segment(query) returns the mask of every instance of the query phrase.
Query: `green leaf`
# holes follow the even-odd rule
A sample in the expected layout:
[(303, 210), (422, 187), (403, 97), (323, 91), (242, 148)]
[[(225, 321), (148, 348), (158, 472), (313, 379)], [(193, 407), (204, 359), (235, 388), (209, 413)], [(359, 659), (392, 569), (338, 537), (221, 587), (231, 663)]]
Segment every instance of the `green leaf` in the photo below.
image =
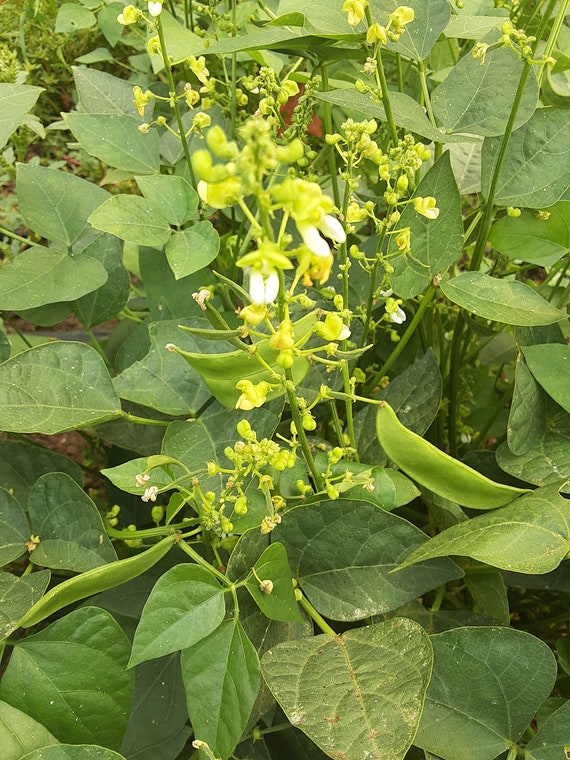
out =
[[(102, 34), (112, 48), (120, 41), (123, 33), (123, 29), (121, 25), (117, 23), (117, 16), (122, 12), (124, 5), (120, 2), (111, 2), (102, 6), (97, 15), (98, 26)], [(114, 58), (111, 55), (111, 60)]]
[(216, 756), (227, 758), (233, 751), (245, 728), (260, 687), (259, 661), (256, 651), (236, 617), (224, 622), (208, 636), (181, 653), (181, 666), (189, 717), (196, 738), (207, 742)]
[(525, 747), (524, 756), (525, 760), (555, 760), (566, 756), (570, 742), (570, 699), (553, 713), (541, 724), (538, 732)]
[(281, 524), (273, 531), (272, 537), (284, 545), (293, 573), (309, 600), (322, 615), (333, 620), (360, 620), (373, 615), (388, 612), (459, 575), (461, 571), (450, 561), (427, 564), (406, 576), (393, 575), (391, 571), (398, 567), (413, 548), (423, 544), (427, 538), (420, 530), (398, 516), (384, 511), (365, 501), (338, 499), (333, 502), (323, 500), (289, 510), (283, 516)]
[(510, 619), (509, 606), (506, 586), (501, 572), (495, 568), (480, 563), (470, 563), (465, 569), (465, 583), (473, 602), (473, 611), (489, 617), (501, 624), (506, 626), (510, 625)]
[(428, 286), (435, 276), (441, 274), (460, 257), (463, 245), (463, 227), (460, 197), (451, 167), (449, 152), (445, 152), (428, 172), (419, 184), (416, 192), (418, 196), (432, 196), (436, 198), (440, 213), (437, 219), (429, 220), (417, 213), (412, 205), (408, 205), (403, 212), (399, 224), (402, 228), (409, 227), (411, 235), (411, 252), (405, 255), (399, 254), (393, 236), (389, 238), (388, 254), (392, 256), (390, 262), (394, 269), (391, 279), (392, 287), (399, 297), (406, 299), (416, 296)]
[(34, 564), (56, 569), (64, 569), (76, 572), (82, 572), (117, 560), (117, 555), (106, 533), (99, 511), (91, 499), (75, 481), (63, 473), (49, 473), (38, 479), (30, 491), (29, 500), (29, 515), (33, 534), (40, 537), (40, 541), (30, 558)]
[(165, 251), (170, 266), (177, 280), (199, 271), (212, 262), (218, 254), (220, 243), (219, 235), (208, 220), (199, 222), (190, 228), (174, 233), (166, 245)]
[(16, 257), (14, 261), (2, 267), (0, 271), (0, 303), (3, 310), (21, 311), (52, 304), (55, 297), (59, 301), (70, 301), (88, 294), (104, 285), (108, 277), (106, 270), (100, 262), (90, 256), (82, 254), (73, 257), (60, 250), (38, 246), (33, 246)]
[(423, 713), (415, 744), (445, 760), (492, 760), (517, 742), (541, 705), (550, 693), (556, 678), (556, 664), (552, 653), (546, 644), (525, 632), (509, 628), (481, 627), (462, 627), (435, 635), (432, 639), (434, 654), (433, 676), (428, 689)]
[[(570, 186), (570, 178), (567, 170), (570, 160), (570, 145), (567, 137), (570, 124), (570, 111), (551, 108), (541, 108), (536, 111), (529, 121), (513, 133), (509, 141), (498, 181), (494, 202), (506, 206), (543, 209), (556, 203), (567, 191)], [(482, 155), (482, 192), (487, 197), (502, 139), (498, 137), (484, 140)], [(501, 98), (505, 97), (504, 90), (500, 89)]]
[[(451, 14), (450, 6), (446, 0), (422, 0), (414, 2), (414, 21), (406, 25), (405, 30), (398, 42), (388, 42), (387, 48), (393, 51), (418, 61), (425, 59), (448, 24)], [(392, 12), (401, 4), (396, 0), (391, 0)]]
[(71, 33), (83, 29), (87, 29), (95, 26), (97, 20), (95, 15), (87, 8), (75, 3), (64, 3), (59, 9), (56, 19), (55, 26), (55, 33)]
[[(180, 320), (166, 320), (149, 324), (148, 328), (151, 341), (150, 351), (142, 360), (134, 363), (114, 379), (114, 385), (120, 397), (142, 405), (147, 406), (173, 416), (195, 416), (198, 411), (212, 395), (202, 381), (198, 372), (176, 354), (166, 350), (165, 346), (174, 339), (185, 350), (198, 350), (197, 340), (190, 334), (179, 330)], [(198, 320), (185, 320), (186, 324), (196, 324)], [(212, 344), (200, 344), (206, 348), (213, 348)]]
[(207, 636), (219, 626), (225, 616), (225, 605), (222, 589), (214, 575), (203, 568), (193, 564), (182, 564), (171, 568), (157, 581), (146, 603), (135, 635), (129, 667), (150, 659), (154, 659), (191, 646)]
[[(390, 99), (393, 115), (396, 125), (416, 134), (436, 142), (465, 142), (465, 135), (458, 136), (450, 135), (434, 127), (430, 122), (420, 104), (407, 94), (396, 91), (390, 91)], [(358, 92), (351, 88), (346, 88), (324, 93), (320, 92), (316, 94), (319, 99), (339, 106), (348, 111), (354, 111), (368, 118), (373, 118), (385, 122), (387, 118), (383, 106), (372, 101), (369, 95)]]
[(570, 202), (561, 201), (548, 208), (549, 215), (547, 219), (541, 219), (536, 213), (523, 208), (520, 217), (514, 218), (506, 215), (493, 224), (490, 235), (490, 240), (494, 248), (509, 258), (542, 266), (548, 266), (555, 263), (570, 250)]
[[(128, 758), (135, 757), (139, 760), (171, 760), (179, 755), (186, 743), (190, 730), (185, 702), (184, 688), (180, 671), (180, 661), (177, 654), (140, 664), (135, 670), (135, 688), (133, 700), (133, 706), (120, 751)], [(132, 603), (132, 597), (125, 595), (125, 604)], [(121, 605), (116, 612), (124, 613), (125, 606)], [(98, 607), (101, 601), (97, 600)]]
[(565, 411), (570, 412), (570, 385), (568, 381), (570, 376), (570, 345), (551, 343), (541, 345), (527, 346), (522, 349), (527, 365), (535, 378), (554, 401), (565, 409)]
[[(78, 98), (78, 107), (80, 111), (93, 114), (120, 114), (135, 117), (137, 112), (133, 99), (133, 85), (123, 79), (118, 78), (106, 72), (83, 66), (73, 68), (73, 76)], [(105, 7), (114, 7), (114, 3)], [(114, 18), (115, 26), (119, 26)]]
[(560, 496), (560, 483), (556, 485), (548, 485), (520, 497), (509, 505), (452, 526), (420, 546), (409, 555), (400, 567), (406, 568), (416, 562), (438, 557), (454, 555), (467, 556), (500, 569), (531, 574), (547, 573), (555, 569), (570, 551), (570, 517), (567, 500)]
[(160, 166), (158, 143), (158, 134), (154, 129), (145, 135), (138, 130), (141, 123), (140, 119), (122, 114), (97, 114), (69, 113), (63, 115), (67, 125), (83, 149), (97, 158), (115, 168), (138, 174), (154, 174), (159, 172)]
[(27, 114), (34, 106), (43, 88), (20, 84), (13, 84), (1, 82), (0, 85), (0, 149), (4, 147), (11, 135), (25, 119)]
[(128, 242), (143, 245), (162, 247), (169, 239), (172, 231), (167, 220), (151, 200), (134, 195), (126, 195), (122, 194), (110, 197), (90, 215), (89, 221), (95, 228), (114, 235)]
[(123, 756), (112, 750), (97, 745), (75, 744), (58, 744), (54, 746), (46, 746), (27, 754), (18, 760), (126, 760)]
[(491, 32), (500, 29), (505, 20), (503, 16), (468, 15), (464, 14), (458, 15), (453, 14), (450, 18), (443, 32), (446, 38), (453, 38), (478, 40), (482, 39)]
[(23, 508), (9, 491), (1, 487), (0, 492), (0, 566), (4, 566), (23, 555), (27, 551), (26, 543), (30, 538), (30, 530), (26, 514)]
[[(432, 93), (432, 104), (434, 115), (448, 132), (487, 136), (496, 136), (504, 134), (520, 79), (524, 64), (511, 49), (500, 48), (488, 52), (484, 64), (468, 53), (453, 67), (444, 81)], [(515, 130), (530, 119), (536, 108), (538, 99), (538, 87), (536, 78), (531, 73), (524, 90), (515, 121)]]
[[(253, 569), (255, 573), (251, 572), (246, 581), (246, 587), (262, 611), (268, 618), (288, 622), (302, 622), (294, 593), (293, 582), (285, 548), (279, 543), (272, 543), (263, 553), (255, 563)], [(261, 587), (261, 582), (269, 580), (272, 584), (270, 589), (265, 591)]]
[(511, 325), (534, 326), (551, 324), (563, 320), (564, 314), (545, 300), (529, 286), (517, 280), (504, 280), (495, 278), (480, 272), (463, 272), (457, 276), (441, 283), (442, 292), (453, 302), (477, 316)]
[(50, 579), (50, 574), (48, 570), (43, 570), (18, 578), (6, 572), (0, 572), (0, 597), (2, 601), (0, 608), (0, 641), (4, 639), (17, 629), (21, 620), (29, 610), (42, 596), (46, 589)]
[(155, 209), (172, 225), (181, 226), (191, 219), (197, 210), (199, 203), (198, 195), (192, 186), (183, 177), (171, 175), (148, 175), (135, 178), (137, 183), (144, 196), (150, 201)]
[(527, 366), (520, 352), (517, 357), (514, 386), (507, 428), (507, 444), (511, 452), (516, 455), (524, 454), (537, 444), (546, 429), (546, 398), (544, 392), (537, 383)]
[(0, 695), (3, 700), (23, 711), (42, 724), (50, 731), (75, 743), (100, 744), (111, 749), (119, 749), (127, 721), (132, 697), (134, 674), (125, 670), (129, 653), (129, 642), (109, 613), (92, 607), (84, 607), (69, 614), (38, 633), (16, 643), (0, 686)]
[(430, 678), (432, 655), (429, 638), (423, 628), (409, 619), (396, 618), (385, 622), (349, 631), (340, 636), (319, 635), (308, 639), (278, 644), (262, 657), (262, 672), (272, 692), (293, 725), (308, 735), (311, 740), (331, 757), (361, 758), (374, 757), (380, 760), (401, 760), (412, 743), (420, 717), (425, 693)]
[(73, 460), (54, 451), (23, 441), (0, 440), (0, 481), (19, 502), (22, 507), (26, 508), (29, 490), (40, 476), (49, 472), (62, 472), (67, 474), (75, 480), (79, 485), (83, 485), (83, 474), (80, 466)]
[(88, 216), (109, 197), (108, 193), (98, 185), (66, 172), (33, 164), (19, 164), (17, 171), (16, 189), (21, 212), (26, 224), (39, 235), (69, 248), (85, 234), (92, 231), (87, 222)]
[(25, 754), (37, 748), (57, 743), (57, 739), (39, 723), (21, 711), (4, 702), (0, 702), (0, 745), (2, 749), (3, 760), (21, 760)]
[[(180, 63), (191, 55), (195, 55), (204, 54), (208, 48), (204, 49), (204, 42), (203, 38), (195, 34), (185, 26), (177, 21), (165, 8), (161, 14), (161, 22), (168, 52), (173, 64)], [(154, 73), (156, 73), (164, 68), (164, 63), (161, 55), (151, 56)]]
[(53, 434), (95, 424), (121, 415), (120, 404), (104, 362), (96, 351), (86, 344), (65, 341), (46, 344), (24, 351), (0, 365), (0, 405), (4, 413), (3, 427), (6, 432), (35, 432)]

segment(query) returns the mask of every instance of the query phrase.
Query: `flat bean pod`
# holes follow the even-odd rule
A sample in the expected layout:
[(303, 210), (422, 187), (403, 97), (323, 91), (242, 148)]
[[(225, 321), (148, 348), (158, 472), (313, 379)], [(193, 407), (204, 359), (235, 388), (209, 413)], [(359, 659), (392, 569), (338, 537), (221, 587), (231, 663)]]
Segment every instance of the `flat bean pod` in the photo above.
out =
[(162, 557), (166, 555), (175, 542), (175, 538), (173, 534), (165, 538), (147, 550), (129, 558), (108, 563), (71, 578), (50, 589), (37, 603), (33, 605), (20, 622), (21, 627), (27, 628), (37, 624), (61, 609), (71, 604), (124, 583), (137, 577), (155, 565)]
[(477, 471), (450, 456), (404, 426), (399, 420), (392, 408), (385, 401), (378, 409), (376, 423), (377, 436), (381, 446), (389, 458), (412, 479), (433, 492), (462, 506), (483, 510), (493, 509), (506, 505), (529, 490), (496, 483)]

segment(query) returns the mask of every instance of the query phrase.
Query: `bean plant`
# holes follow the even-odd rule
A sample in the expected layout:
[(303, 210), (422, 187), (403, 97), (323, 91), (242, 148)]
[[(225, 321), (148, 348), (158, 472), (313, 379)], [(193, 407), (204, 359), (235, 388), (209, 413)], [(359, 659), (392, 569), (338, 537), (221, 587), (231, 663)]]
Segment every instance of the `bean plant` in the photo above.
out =
[[(54, 30), (84, 50), (71, 70), (63, 59), (54, 85), (70, 109), (41, 124), (33, 110), (55, 94), (26, 81), (26, 66), (15, 39), (0, 55), (2, 175), (18, 214), (2, 218), (0, 365), (0, 631), (0, 743), (2, 760), (207, 760), (288, 758), (350, 760), (565, 760), (570, 754), (570, 386), (567, 306), (570, 292), (570, 57), (569, 0), (281, 0), (151, 0), (127, 6), (110, 0), (53, 3)], [(79, 464), (64, 447), (69, 431), (78, 431), (85, 448)], [(67, 153), (57, 162), (50, 147), (56, 138)], [(56, 326), (71, 317), (71, 337)]]

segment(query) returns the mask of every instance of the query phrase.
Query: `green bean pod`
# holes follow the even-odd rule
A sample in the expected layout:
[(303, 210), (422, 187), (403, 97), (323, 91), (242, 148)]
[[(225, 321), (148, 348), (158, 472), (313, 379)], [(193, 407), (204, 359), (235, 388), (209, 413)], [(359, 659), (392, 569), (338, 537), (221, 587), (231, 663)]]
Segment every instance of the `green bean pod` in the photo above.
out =
[(439, 495), (462, 506), (483, 510), (493, 509), (506, 505), (529, 490), (496, 483), (477, 471), (450, 456), (404, 426), (399, 420), (394, 410), (384, 401), (378, 409), (376, 421), (377, 437), (385, 453), (402, 471), (419, 484)]
[(31, 607), (19, 623), (20, 627), (28, 628), (37, 624), (64, 607), (98, 593), (105, 591), (137, 577), (155, 565), (162, 557), (166, 555), (175, 542), (175, 535), (166, 537), (147, 550), (129, 558), (108, 563), (90, 570), (66, 580), (48, 591), (38, 602)]

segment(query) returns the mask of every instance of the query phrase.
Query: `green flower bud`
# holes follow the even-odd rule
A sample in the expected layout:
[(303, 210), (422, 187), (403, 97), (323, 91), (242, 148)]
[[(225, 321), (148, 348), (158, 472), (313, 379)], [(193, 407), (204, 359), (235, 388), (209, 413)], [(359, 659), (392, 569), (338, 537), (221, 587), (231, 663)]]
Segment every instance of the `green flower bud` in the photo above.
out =
[(247, 514), (248, 510), (247, 499), (244, 495), (240, 495), (236, 500), (234, 504), (234, 512), (239, 515), (243, 515)]

